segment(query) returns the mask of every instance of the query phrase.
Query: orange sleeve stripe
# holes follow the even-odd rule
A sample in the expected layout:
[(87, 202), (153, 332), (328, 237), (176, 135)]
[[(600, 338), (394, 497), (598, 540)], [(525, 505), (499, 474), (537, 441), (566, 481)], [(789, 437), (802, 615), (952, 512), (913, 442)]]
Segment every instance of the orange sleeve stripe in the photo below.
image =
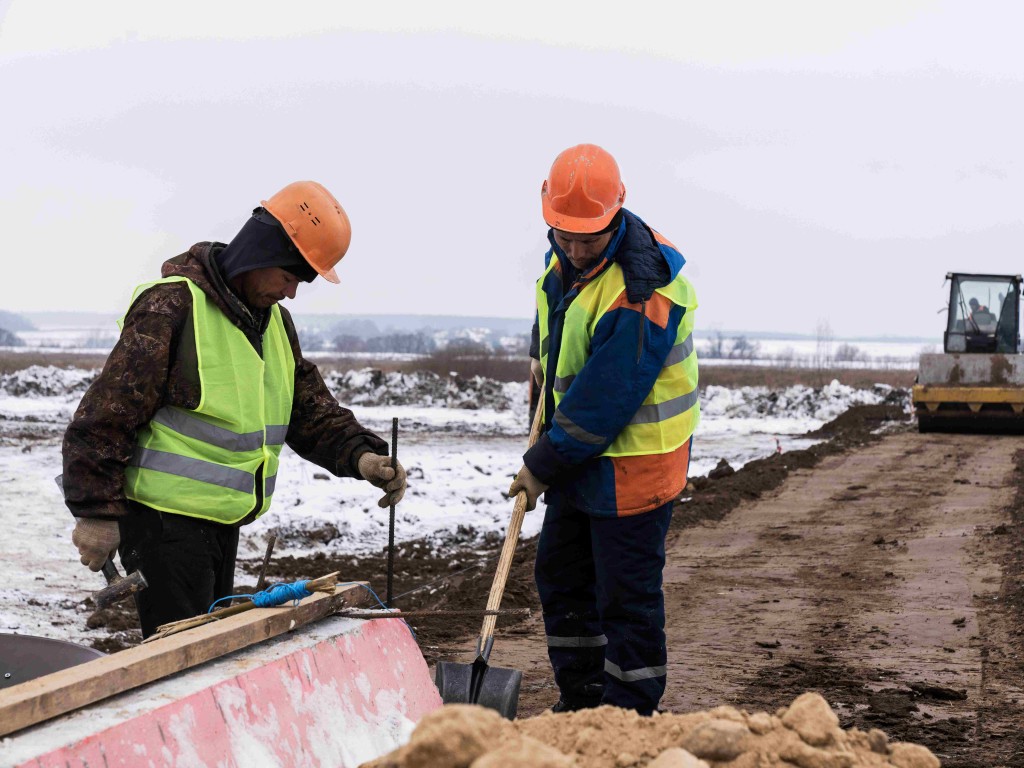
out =
[[(656, 292), (646, 304), (646, 318), (661, 328), (666, 328), (669, 320), (669, 314), (673, 306), (671, 300)], [(619, 308), (632, 310), (640, 313), (642, 308), (640, 303), (630, 303), (627, 298), (626, 292), (622, 291), (614, 304), (609, 307), (609, 312)]]

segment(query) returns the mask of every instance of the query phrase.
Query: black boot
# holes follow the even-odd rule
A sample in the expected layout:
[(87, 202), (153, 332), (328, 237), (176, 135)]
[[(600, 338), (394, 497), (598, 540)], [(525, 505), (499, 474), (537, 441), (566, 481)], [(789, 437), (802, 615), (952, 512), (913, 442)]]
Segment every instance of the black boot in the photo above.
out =
[(584, 686), (582, 690), (573, 695), (561, 694), (559, 700), (550, 710), (555, 713), (576, 711), (596, 707), (601, 704), (604, 686), (599, 683), (592, 683)]

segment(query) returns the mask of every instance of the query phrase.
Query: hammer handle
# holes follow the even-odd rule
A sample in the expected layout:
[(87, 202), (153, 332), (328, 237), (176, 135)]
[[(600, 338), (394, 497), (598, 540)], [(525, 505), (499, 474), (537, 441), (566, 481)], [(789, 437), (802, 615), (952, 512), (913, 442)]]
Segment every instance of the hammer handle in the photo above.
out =
[[(108, 585), (112, 584), (115, 580), (122, 578), (112, 560), (109, 557), (103, 565), (101, 570), (106, 580)], [(59, 474), (54, 479), (55, 482), (62, 495), (64, 491), (63, 484), (63, 475)]]
[(102, 567), (102, 572), (106, 579), (108, 585), (112, 584), (113, 582), (122, 578), (111, 558), (108, 558)]

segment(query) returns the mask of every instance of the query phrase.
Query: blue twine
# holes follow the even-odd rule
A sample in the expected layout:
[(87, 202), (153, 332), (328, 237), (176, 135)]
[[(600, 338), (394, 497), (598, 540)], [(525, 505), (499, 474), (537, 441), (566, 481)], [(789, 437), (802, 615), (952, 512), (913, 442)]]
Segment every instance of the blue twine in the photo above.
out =
[(220, 598), (212, 603), (208, 609), (208, 613), (212, 612), (218, 603), (236, 598), (243, 599), (250, 599), (256, 607), (274, 607), (292, 600), (294, 605), (298, 604), (300, 600), (313, 594), (306, 587), (308, 580), (291, 583), (276, 584), (265, 590), (249, 595), (231, 595)]
[[(364, 583), (358, 582), (346, 582), (338, 584), (338, 586), (360, 586), (368, 590), (381, 608), (387, 609), (386, 605), (374, 591), (374, 590)], [(415, 632), (409, 624), (403, 618), (402, 622), (410, 632), (413, 638), (418, 642), (418, 638)]]

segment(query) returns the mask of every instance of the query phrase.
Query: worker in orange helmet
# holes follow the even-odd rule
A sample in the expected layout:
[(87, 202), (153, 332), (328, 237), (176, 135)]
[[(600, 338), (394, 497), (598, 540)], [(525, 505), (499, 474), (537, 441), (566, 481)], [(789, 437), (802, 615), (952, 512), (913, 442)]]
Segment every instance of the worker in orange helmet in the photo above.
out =
[(528, 510), (545, 494), (546, 510), (538, 546), (535, 574), (543, 610), (549, 656), (561, 695), (553, 710), (566, 711), (606, 704), (633, 709), (644, 715), (654, 713), (665, 690), (667, 666), (662, 585), (666, 536), (674, 501), (685, 486), (693, 433), (699, 421), (696, 356), (692, 336), (696, 300), (692, 287), (680, 272), (685, 259), (671, 243), (623, 206), (626, 193), (615, 158), (599, 146), (581, 143), (558, 154), (541, 189), (542, 213), (549, 228), (545, 268), (536, 286), (537, 318), (531, 352), (534, 379), (542, 391), (543, 433), (526, 454), (509, 494), (526, 491)]
[(338, 476), (361, 478), (384, 490), (381, 507), (400, 502), (406, 486), (405, 469), (391, 466), (386, 442), (363, 426), (331, 395), (316, 366), (303, 357), (292, 318), (278, 302), (295, 297), (299, 284), (319, 277), (338, 283), (335, 267), (348, 250), (352, 233), (349, 218), (332, 193), (314, 181), (292, 182), (258, 206), (230, 243), (202, 242), (163, 264), (161, 279), (137, 287), (123, 322), (121, 335), (102, 370), (83, 397), (63, 441), (65, 502), (77, 519), (72, 538), (83, 563), (96, 572), (118, 550), (126, 571), (141, 570), (150, 586), (134, 596), (144, 638), (161, 624), (205, 613), (214, 601), (232, 593), (239, 528), (266, 513), (272, 502), (283, 445)]

